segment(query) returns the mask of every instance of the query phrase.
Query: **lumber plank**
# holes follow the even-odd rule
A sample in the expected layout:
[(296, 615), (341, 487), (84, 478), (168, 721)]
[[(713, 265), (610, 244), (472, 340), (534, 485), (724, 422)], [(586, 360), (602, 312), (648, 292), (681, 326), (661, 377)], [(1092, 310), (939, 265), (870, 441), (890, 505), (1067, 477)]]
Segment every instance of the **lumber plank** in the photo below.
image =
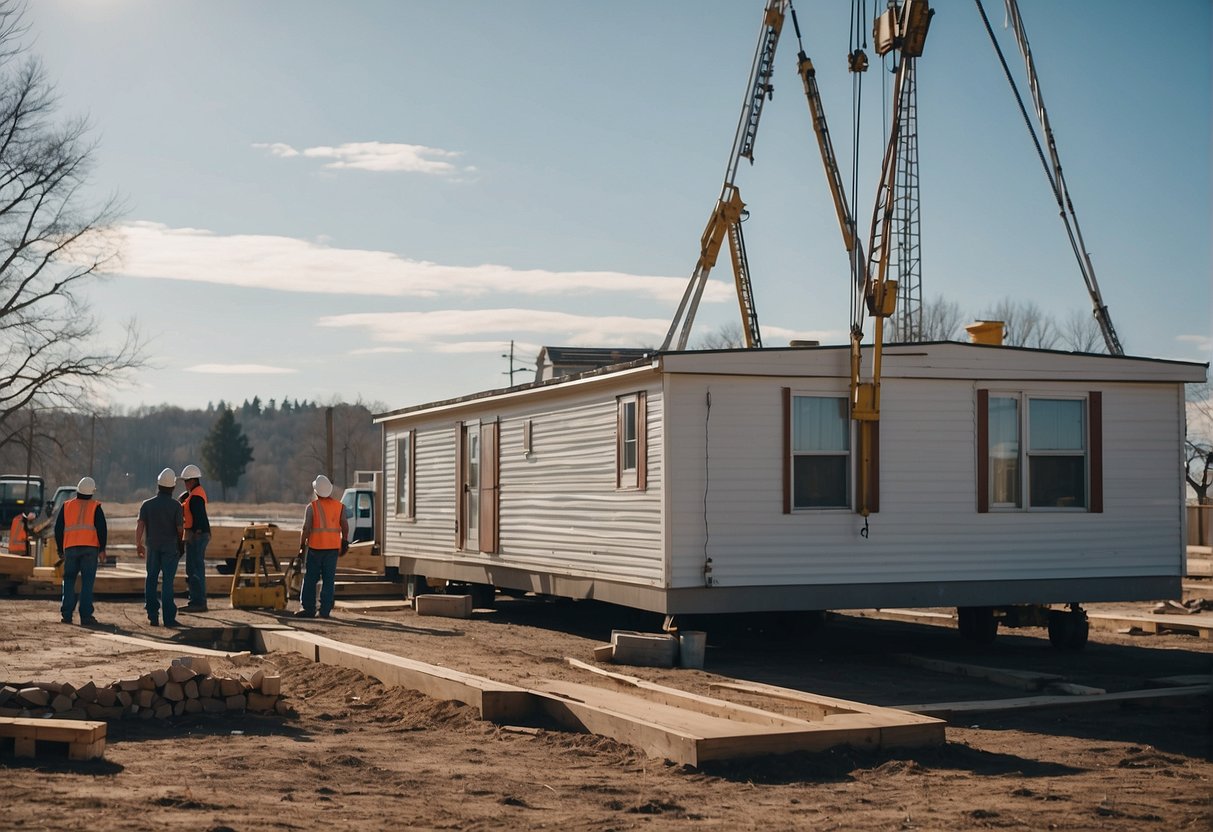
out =
[(970, 678), (978, 678), (1003, 686), (1032, 691), (1039, 690), (1051, 683), (1064, 681), (1066, 677), (1057, 674), (989, 667), (908, 654), (896, 654), (892, 657), (899, 663), (942, 673)]
[(1091, 626), (1102, 629), (1121, 629), (1126, 627), (1137, 628), (1145, 632), (1155, 634), (1161, 631), (1191, 632), (1203, 640), (1213, 640), (1213, 614), (1201, 613), (1188, 616), (1176, 615), (1141, 615), (1130, 613), (1101, 612), (1093, 613), (1088, 612), (1088, 621)]
[(648, 699), (664, 704), (689, 710), (719, 718), (767, 726), (805, 726), (811, 724), (807, 721), (774, 713), (724, 700), (707, 697), (657, 684), (635, 677), (599, 668), (576, 659), (566, 657), (566, 662), (572, 667), (590, 672), (611, 680), (619, 685), (645, 691)]
[(250, 651), (222, 651), (185, 644), (164, 642), (105, 632), (92, 632), (93, 637), (100, 638), (141, 647), (145, 649), (157, 650), (176, 653), (182, 656), (208, 656), (237, 657), (250, 656)]
[(17, 555), (0, 554), (0, 574), (15, 579), (25, 580), (31, 576), (35, 567), (35, 558)]
[(378, 679), (385, 684), (409, 688), (438, 699), (461, 702), (478, 709), (483, 719), (491, 721), (514, 721), (532, 714), (536, 704), (532, 694), (525, 689), (444, 667), (413, 660), (376, 650), (343, 643), (323, 636), (299, 631), (272, 630), (259, 632), (258, 636), (268, 649), (292, 651), (314, 656), (314, 661), (358, 670)]
[(1079, 696), (1066, 695), (1052, 696), (1047, 695), (1004, 699), (898, 705), (899, 709), (946, 719), (956, 716), (967, 716), (976, 714), (1063, 707), (1075, 707), (1112, 704), (1122, 704), (1127, 702), (1146, 703), (1178, 698), (1206, 696), (1213, 690), (1213, 685), (1204, 684), (1167, 688), (1158, 688)]

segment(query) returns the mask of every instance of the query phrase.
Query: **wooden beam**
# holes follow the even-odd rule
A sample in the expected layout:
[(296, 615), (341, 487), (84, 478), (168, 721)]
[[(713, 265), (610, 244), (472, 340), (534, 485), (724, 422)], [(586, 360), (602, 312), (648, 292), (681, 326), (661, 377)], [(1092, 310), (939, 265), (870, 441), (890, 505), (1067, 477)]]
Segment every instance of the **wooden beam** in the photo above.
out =
[(898, 709), (947, 719), (956, 716), (967, 716), (977, 714), (1063, 707), (1078, 707), (1132, 702), (1141, 704), (1178, 698), (1197, 697), (1207, 697), (1213, 688), (1210, 684), (1128, 691), (1082, 696), (1036, 696), (1008, 699), (899, 705)]
[(895, 654), (893, 658), (899, 663), (942, 673), (970, 678), (984, 679), (998, 685), (1030, 691), (1039, 690), (1053, 683), (1064, 681), (1064, 676), (1056, 674), (988, 667), (925, 657), (911, 654)]
[(477, 708), (484, 720), (506, 722), (518, 721), (533, 713), (536, 706), (532, 693), (525, 689), (447, 668), (409, 659), (372, 649), (344, 643), (314, 634), (290, 630), (258, 631), (258, 637), (268, 650), (287, 650), (314, 657), (317, 662), (358, 670), (379, 680), (385, 684), (409, 688), (438, 699), (461, 702)]
[(93, 632), (94, 637), (136, 646), (146, 649), (173, 652), (183, 656), (245, 657), (250, 655), (249, 651), (230, 652), (206, 648), (175, 642), (165, 642), (105, 632)]

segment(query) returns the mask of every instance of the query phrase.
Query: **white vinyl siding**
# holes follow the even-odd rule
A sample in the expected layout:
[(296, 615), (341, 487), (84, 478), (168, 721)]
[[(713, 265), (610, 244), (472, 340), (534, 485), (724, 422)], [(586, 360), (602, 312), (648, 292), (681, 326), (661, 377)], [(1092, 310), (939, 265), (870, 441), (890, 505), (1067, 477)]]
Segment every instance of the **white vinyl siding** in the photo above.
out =
[[(880, 512), (870, 515), (867, 539), (859, 536), (865, 520), (851, 511), (781, 513), (779, 388), (797, 384), (795, 378), (680, 376), (671, 378), (666, 417), (680, 426), (667, 438), (673, 587), (703, 586), (706, 557), (716, 586), (907, 582), (989, 581), (1024, 579), (1176, 574), (1180, 529), (1176, 478), (1181, 416), (1172, 385), (1103, 385), (1104, 513), (1046, 512), (976, 513), (976, 383), (972, 381), (885, 378), (882, 388), (880, 467)], [(1060, 397), (1075, 393), (1072, 385), (1034, 382), (1030, 394)], [(705, 396), (711, 389), (711, 420), (705, 420)], [(846, 380), (836, 380), (842, 394)]]
[[(499, 551), (493, 554), (454, 552), (454, 522), (455, 416), (445, 423), (416, 423), (416, 517), (412, 526), (390, 524), (384, 548), (387, 554), (489, 563), (523, 569), (659, 586), (664, 576), (661, 469), (658, 458), (663, 421), (660, 388), (651, 388), (646, 394), (647, 489), (619, 490), (616, 486), (617, 390), (612, 389), (525, 408), (491, 408), (462, 414), (463, 421), (500, 418)], [(388, 422), (388, 434), (406, 429), (403, 421), (398, 428)]]

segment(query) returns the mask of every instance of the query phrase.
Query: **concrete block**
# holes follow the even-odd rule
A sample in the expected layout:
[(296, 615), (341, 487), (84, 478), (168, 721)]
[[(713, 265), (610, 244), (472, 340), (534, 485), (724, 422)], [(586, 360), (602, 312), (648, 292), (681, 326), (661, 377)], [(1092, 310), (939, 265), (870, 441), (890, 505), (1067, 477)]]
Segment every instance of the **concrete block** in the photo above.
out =
[(654, 634), (618, 630), (612, 631), (613, 659), (614, 663), (640, 666), (673, 667), (677, 661), (679, 644), (677, 637), (667, 634)]
[(184, 683), (192, 679), (197, 675), (195, 671), (188, 666), (174, 663), (168, 670), (168, 677), (170, 681), (178, 683)]
[(227, 709), (224, 700), (213, 698), (203, 698), (205, 699), (195, 700), (200, 702), (205, 713), (211, 714), (224, 713)]
[(162, 696), (170, 702), (177, 702), (186, 699), (182, 685), (176, 682), (170, 681), (165, 684), (163, 689)]
[(185, 697), (189, 699), (197, 699), (199, 696), (199, 685), (195, 679), (190, 679), (181, 686)]
[(135, 694), (134, 702), (142, 709), (153, 707), (156, 696), (154, 690), (140, 690)]
[(437, 616), (467, 619), (471, 617), (473, 608), (471, 595), (449, 595), (426, 594), (417, 596), (414, 600), (414, 607), (418, 616)]
[(244, 686), (238, 679), (222, 678), (217, 681), (219, 681), (219, 693), (224, 697), (231, 697), (244, 693)]
[(247, 697), (243, 694), (227, 696), (224, 702), (225, 706), (228, 711), (242, 711), (246, 709), (247, 703)]
[(94, 701), (102, 706), (109, 707), (115, 705), (117, 701), (117, 691), (111, 688), (96, 688)]
[(195, 698), (191, 698), (184, 700), (184, 713), (194, 714), (201, 713), (203, 710), (202, 700)]
[(205, 676), (211, 673), (211, 667), (208, 659), (204, 657), (190, 656), (177, 658), (173, 660), (173, 665), (181, 665), (190, 668), (198, 675)]
[(263, 694), (253, 691), (248, 694), (247, 705), (248, 710), (252, 711), (261, 712), (272, 711), (277, 701), (277, 697)]
[(281, 677), (278, 675), (264, 675), (261, 680), (260, 687), (260, 693), (269, 696), (278, 696), (281, 692)]
[(61, 693), (55, 695), (50, 704), (52, 709), (57, 713), (61, 713), (69, 710), (74, 706), (74, 701), (72, 697)]
[(163, 686), (169, 679), (169, 675), (167, 669), (159, 668), (152, 671), (150, 674), (154, 686), (158, 688)]
[(41, 707), (48, 705), (51, 697), (50, 693), (39, 687), (29, 687), (19, 690), (18, 697), (26, 706)]

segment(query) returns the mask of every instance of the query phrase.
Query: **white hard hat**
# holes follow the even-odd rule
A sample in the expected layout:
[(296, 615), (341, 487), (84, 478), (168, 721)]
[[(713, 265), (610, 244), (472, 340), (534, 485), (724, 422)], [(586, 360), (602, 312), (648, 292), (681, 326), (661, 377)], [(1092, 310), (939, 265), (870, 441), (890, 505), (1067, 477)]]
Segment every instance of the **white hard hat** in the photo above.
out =
[(157, 480), (158, 485), (162, 487), (174, 487), (177, 479), (176, 475), (171, 468), (165, 468), (160, 473)]
[(35, 520), (37, 516), (35, 512), (31, 511), (28, 511), (25, 516), (27, 520)]
[(188, 464), (182, 469), (181, 476), (182, 479), (201, 479), (201, 472), (198, 466), (192, 464)]
[(77, 486), (77, 493), (81, 496), (91, 496), (95, 493), (96, 485), (93, 478), (86, 476), (81, 479)]
[(333, 490), (333, 486), (329, 479), (324, 474), (320, 474), (315, 479), (312, 484), (314, 491), (318, 497), (325, 498), (329, 497)]

